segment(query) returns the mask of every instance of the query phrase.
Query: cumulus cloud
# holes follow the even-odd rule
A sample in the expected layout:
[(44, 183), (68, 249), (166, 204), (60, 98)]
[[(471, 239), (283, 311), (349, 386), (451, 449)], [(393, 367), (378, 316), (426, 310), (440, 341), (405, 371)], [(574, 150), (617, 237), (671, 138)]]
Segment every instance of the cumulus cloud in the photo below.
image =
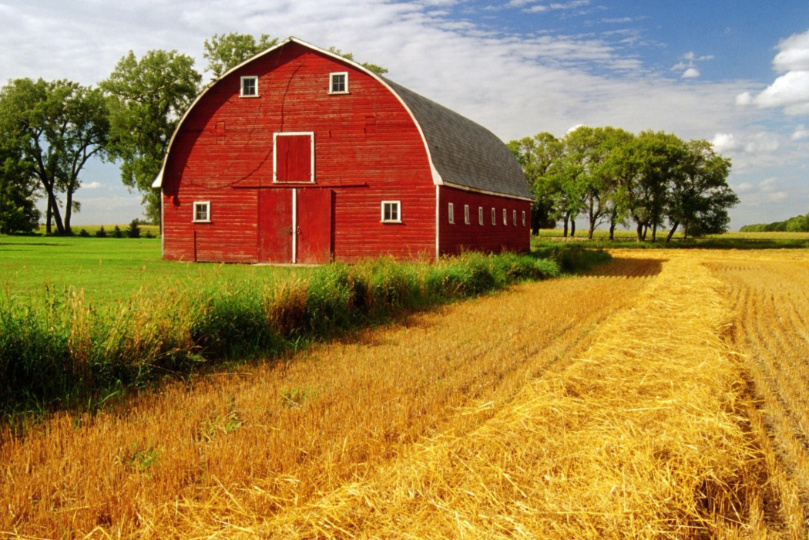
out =
[(736, 100), (737, 104), (742, 105), (754, 104), (762, 108), (773, 108), (782, 107), (786, 115), (804, 115), (809, 114), (809, 31), (797, 34), (781, 41), (778, 46), (779, 50), (773, 61), (773, 68), (782, 75), (778, 76), (772, 84), (754, 97), (748, 92), (737, 95)]
[(697, 69), (696, 65), (698, 62), (702, 62), (712, 60), (715, 56), (709, 55), (697, 56), (692, 50), (682, 55), (681, 60), (670, 69), (673, 71), (682, 71), (681, 77), (686, 79), (697, 78), (701, 76), (701, 72)]
[(801, 140), (809, 137), (809, 130), (806, 129), (803, 124), (801, 124), (795, 128), (790, 138), (794, 141)]
[(700, 71), (693, 67), (689, 67), (689, 68), (685, 70), (681, 76), (683, 78), (698, 78), (700, 75)]
[(82, 190), (83, 189), (97, 189), (103, 187), (103, 186), (104, 185), (97, 181), (92, 181), (94, 182), (85, 183), (81, 185)]

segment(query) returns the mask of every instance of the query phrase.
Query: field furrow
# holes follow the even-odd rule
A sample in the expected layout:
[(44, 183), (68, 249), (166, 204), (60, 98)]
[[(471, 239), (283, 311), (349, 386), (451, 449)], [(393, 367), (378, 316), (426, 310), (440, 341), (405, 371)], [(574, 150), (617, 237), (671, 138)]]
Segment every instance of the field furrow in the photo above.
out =
[(729, 261), (710, 261), (707, 266), (728, 285), (731, 305), (735, 315), (734, 347), (742, 354), (759, 402), (758, 413), (761, 419), (763, 446), (771, 448), (774, 479), (778, 470), (784, 471), (779, 479), (781, 495), (780, 510), (793, 535), (807, 532), (805, 518), (809, 515), (809, 381), (809, 342), (806, 325), (809, 320), (809, 267), (804, 260), (773, 260), (772, 255), (752, 254), (747, 258), (756, 260), (742, 265)]
[(225, 530), (235, 535), (238, 522), (252, 523), (319, 500), (324, 494), (367, 477), (382, 464), (406, 455), (415, 442), (444, 434), (462, 435), (476, 429), (505, 407), (528, 381), (554, 369), (560, 369), (591, 343), (594, 329), (616, 311), (628, 305), (661, 269), (661, 260), (617, 260), (603, 268), (606, 274), (522, 285), (510, 291), (407, 318), (394, 325), (372, 329), (253, 368), (244, 367), (128, 399), (93, 416), (56, 415), (20, 439), (4, 433), (0, 450), (0, 509), (0, 530), (35, 536), (107, 536), (185, 537)]

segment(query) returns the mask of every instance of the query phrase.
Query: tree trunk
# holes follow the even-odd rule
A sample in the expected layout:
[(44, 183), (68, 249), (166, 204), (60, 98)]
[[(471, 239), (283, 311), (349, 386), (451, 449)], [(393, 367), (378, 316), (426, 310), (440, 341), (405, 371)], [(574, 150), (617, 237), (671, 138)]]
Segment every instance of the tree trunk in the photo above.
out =
[(651, 242), (654, 243), (656, 242), (656, 235), (657, 225), (655, 222), (652, 226), (652, 237)]
[(637, 242), (639, 243), (643, 241), (643, 237), (642, 233), (643, 229), (643, 225), (642, 223), (638, 223), (636, 228)]
[(565, 214), (564, 218), (563, 219), (564, 226), (563, 227), (563, 237), (567, 239), (568, 233), (568, 218), (569, 214)]
[(73, 191), (68, 191), (67, 195), (64, 222), (64, 230), (65, 234), (71, 234), (71, 229), (70, 222), (72, 213), (73, 197)]
[(614, 217), (610, 219), (609, 236), (609, 240), (612, 241), (614, 240), (614, 231), (616, 227), (616, 222), (614, 218)]
[(570, 233), (571, 238), (574, 237), (575, 237), (576, 226), (575, 219), (573, 218), (571, 218), (571, 222)]
[(49, 235), (51, 234), (52, 224), (52, 213), (51, 200), (49, 196), (47, 204), (46, 219), (46, 234)]
[(679, 224), (678, 222), (674, 222), (673, 226), (670, 230), (668, 234), (666, 239), (666, 243), (668, 244), (672, 238)]

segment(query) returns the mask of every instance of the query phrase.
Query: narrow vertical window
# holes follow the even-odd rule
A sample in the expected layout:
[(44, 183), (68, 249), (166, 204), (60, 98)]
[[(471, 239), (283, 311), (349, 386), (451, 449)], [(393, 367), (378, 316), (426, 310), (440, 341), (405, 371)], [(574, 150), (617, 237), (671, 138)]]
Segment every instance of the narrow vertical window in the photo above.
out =
[(517, 212), (515, 208), (512, 213), (512, 218), (513, 226), (517, 226)]
[(453, 224), (455, 223), (454, 216), (454, 207), (453, 203), (448, 203), (448, 222), (449, 224)]
[(484, 225), (484, 212), (483, 207), (479, 207), (478, 212), (478, 217), (479, 225), (482, 226)]
[(329, 94), (343, 94), (348, 93), (348, 72), (342, 72), (340, 73), (330, 73)]
[(470, 223), (470, 212), (469, 205), (464, 205), (464, 223), (467, 225), (471, 224)]
[(502, 212), (503, 224), (505, 227), (507, 224), (507, 210), (504, 208)]
[(258, 97), (258, 85), (257, 76), (246, 76), (241, 78), (241, 86), (240, 97)]
[(495, 208), (491, 208), (491, 222), (492, 226), (496, 226), (496, 212)]
[(382, 201), (382, 223), (401, 223), (401, 205), (400, 201)]
[(210, 201), (205, 201), (203, 202), (193, 202), (193, 222), (210, 222)]
[(522, 211), (522, 225), (523, 227), (526, 226), (526, 212), (524, 211)]

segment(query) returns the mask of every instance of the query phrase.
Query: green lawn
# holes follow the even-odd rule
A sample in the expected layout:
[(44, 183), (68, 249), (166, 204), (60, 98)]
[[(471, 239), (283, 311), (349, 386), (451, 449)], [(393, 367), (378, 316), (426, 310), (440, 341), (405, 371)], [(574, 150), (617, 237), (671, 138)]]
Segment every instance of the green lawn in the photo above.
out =
[(213, 284), (239, 280), (273, 280), (293, 272), (304, 272), (308, 270), (262, 266), (184, 263), (161, 260), (160, 238), (101, 238), (26, 236), (0, 236), (0, 294), (11, 296), (38, 296), (47, 291), (61, 291), (74, 287), (77, 291), (83, 290), (86, 298), (94, 303), (126, 299), (134, 295), (158, 295), (167, 289), (208, 288)]

